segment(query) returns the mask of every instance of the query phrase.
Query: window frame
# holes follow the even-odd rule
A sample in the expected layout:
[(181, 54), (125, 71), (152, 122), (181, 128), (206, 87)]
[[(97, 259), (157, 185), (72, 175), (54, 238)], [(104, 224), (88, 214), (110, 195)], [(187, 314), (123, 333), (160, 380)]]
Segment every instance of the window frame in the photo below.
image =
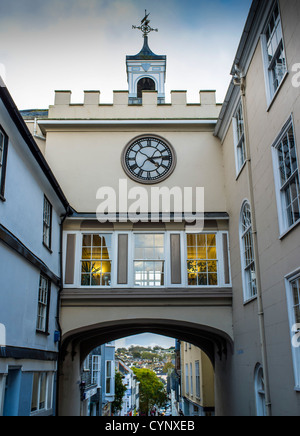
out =
[(193, 396), (194, 396), (194, 386), (193, 382), (194, 384), (193, 375), (193, 364), (194, 363), (190, 362), (190, 395)]
[[(51, 203), (46, 196), (45, 194), (44, 196), (43, 211), (43, 244), (47, 249), (51, 251), (52, 243), (52, 233), (53, 213), (53, 207)], [(47, 210), (46, 212), (46, 207), (49, 208), (49, 214)], [(47, 219), (47, 218), (49, 218), (49, 223)], [(46, 228), (46, 233), (45, 231)]]
[[(99, 232), (93, 231), (84, 231), (79, 233), (79, 248), (78, 252), (80, 257), (76, 257), (78, 266), (79, 286), (80, 288), (93, 289), (110, 289), (116, 286), (114, 276), (115, 266), (117, 262), (117, 250), (116, 243), (115, 232), (110, 231), (103, 231)], [(102, 258), (97, 261), (101, 262), (111, 262), (110, 281), (110, 286), (100, 285), (82, 285), (82, 264), (85, 260), (86, 263), (90, 261), (82, 258), (83, 241), (83, 236), (90, 235), (106, 236), (111, 235), (111, 258), (103, 260)]]
[[(252, 213), (251, 206), (248, 200), (244, 200), (241, 209), (240, 213), (239, 234), (240, 243), (241, 265), (241, 271), (243, 287), (243, 292), (244, 304), (245, 304), (254, 300), (257, 298), (257, 286), (256, 289), (256, 293), (252, 293), (252, 289), (249, 289), (249, 282), (247, 279), (247, 275), (251, 274), (251, 267), (253, 264), (255, 273), (256, 275), (256, 270), (254, 249), (252, 227)], [(248, 264), (246, 264), (245, 251), (245, 237), (248, 233), (250, 236), (252, 245), (251, 249), (253, 257), (253, 260)], [(251, 226), (247, 228), (247, 231), (243, 230), (243, 211), (246, 206), (248, 206), (250, 211), (251, 217)]]
[[(131, 245), (132, 245), (131, 252), (131, 258), (129, 258), (130, 266), (129, 271), (130, 269), (130, 274), (128, 282), (132, 282), (132, 287), (138, 289), (144, 289), (151, 288), (155, 289), (164, 288), (168, 287), (169, 281), (169, 273), (168, 275), (170, 264), (170, 250), (168, 244), (168, 232), (160, 231), (135, 231), (132, 232)], [(163, 262), (164, 278), (164, 284), (159, 286), (152, 286), (148, 285), (146, 286), (142, 286), (136, 285), (135, 274), (135, 270), (134, 263), (139, 261), (135, 257), (135, 241), (137, 235), (163, 235), (164, 243), (164, 251), (163, 260), (149, 260), (145, 259), (140, 261), (146, 262)]]
[[(105, 363), (105, 395), (108, 396), (113, 396), (114, 394), (114, 388), (113, 384), (114, 378), (114, 371), (115, 369), (113, 360), (106, 360)], [(110, 392), (107, 392), (107, 384), (108, 378), (110, 381)], [(108, 368), (107, 364), (110, 363), (110, 369), (111, 373), (109, 377), (108, 375)]]
[(0, 124), (0, 133), (2, 134), (3, 138), (3, 147), (1, 156), (0, 161), (0, 200), (4, 202), (5, 201), (5, 190), (6, 176), (7, 162), (8, 150), (9, 138), (2, 126)]
[(185, 365), (185, 391), (186, 395), (189, 395), (190, 393), (189, 385), (190, 381), (189, 376), (189, 366), (187, 362)]
[(92, 369), (91, 374), (91, 378), (92, 384), (98, 385), (96, 386), (99, 387), (101, 386), (101, 355), (92, 355), (91, 368)]
[(195, 394), (197, 399), (200, 400), (201, 398), (201, 384), (200, 367), (200, 361), (198, 360), (196, 361), (195, 362)]
[[(54, 380), (54, 376), (53, 372), (45, 371), (41, 371), (33, 373), (32, 384), (31, 399), (31, 403), (30, 416), (42, 415), (53, 410), (53, 396)], [(46, 377), (45, 388), (45, 407), (40, 408), (41, 390), (41, 379), (42, 375)], [(33, 395), (34, 379), (35, 376), (38, 377), (38, 385), (36, 403), (36, 409), (32, 410)]]
[[(245, 165), (247, 159), (246, 152), (246, 145), (245, 140), (246, 142), (245, 131), (245, 121), (244, 114), (243, 103), (241, 98), (239, 98), (232, 120), (233, 126), (233, 132), (234, 142), (235, 154), (236, 174), (236, 178), (241, 173)], [(237, 118), (237, 115), (240, 110), (243, 117), (243, 133), (239, 139), (239, 130)], [(239, 148), (242, 150), (243, 162), (240, 162), (239, 156), (240, 158)]]
[[(183, 259), (185, 263), (182, 267), (184, 272), (185, 278), (185, 286), (189, 289), (201, 288), (205, 288), (210, 289), (216, 287), (224, 287), (232, 285), (225, 285), (225, 281), (223, 275), (222, 267), (224, 261), (222, 247), (223, 249), (221, 237), (223, 233), (229, 233), (215, 230), (213, 231), (201, 231), (203, 232), (195, 231), (185, 231), (185, 255), (184, 259)], [(188, 272), (187, 268), (188, 256), (187, 234), (204, 235), (215, 235), (216, 239), (216, 253), (217, 273), (216, 271), (217, 277), (217, 285), (188, 285)], [(230, 283), (231, 281), (231, 275), (229, 271), (230, 277)], [(204, 260), (205, 262), (210, 261), (208, 260)]]
[(264, 375), (263, 368), (261, 364), (257, 364), (255, 369), (254, 380), (255, 397), (256, 403), (256, 413), (258, 417), (265, 416), (267, 416), (266, 407), (266, 403), (265, 390), (261, 388), (260, 384), (260, 380), (263, 379)]
[[(50, 310), (51, 288), (51, 280), (41, 273), (40, 275), (39, 282), (38, 301), (37, 310), (36, 329), (37, 333), (48, 334), (49, 326), (49, 314)], [(45, 304), (45, 302), (41, 300), (41, 283), (44, 279), (47, 285), (46, 294), (47, 300)], [(42, 328), (39, 327), (41, 327), (39, 322), (40, 318), (44, 319)], [(43, 307), (43, 315), (40, 315), (40, 308)]]
[[(277, 207), (279, 227), (280, 238), (295, 227), (300, 223), (300, 217), (291, 225), (289, 224), (287, 214), (286, 199), (285, 194), (286, 190), (297, 177), (298, 181), (298, 192), (300, 187), (300, 179), (299, 160), (298, 151), (293, 119), (293, 115), (291, 115), (283, 127), (279, 135), (278, 135), (271, 148), (272, 152), (273, 167), (276, 196)], [(279, 165), (278, 150), (283, 141), (284, 137), (288, 136), (289, 132), (292, 128), (297, 168), (285, 182), (283, 185), (281, 182), (281, 178)], [(299, 200), (299, 207), (300, 205), (300, 196), (298, 196)]]
[(300, 267), (298, 269), (285, 277), (285, 285), (287, 298), (289, 323), (291, 339), (291, 346), (293, 365), (294, 372), (295, 388), (294, 386), (295, 391), (300, 392), (300, 347), (297, 348), (293, 347), (292, 341), (295, 334), (293, 330), (293, 326), (298, 323), (295, 317), (294, 302), (293, 291), (292, 284), (296, 281), (300, 281)]
[[(261, 42), (263, 62), (265, 80), (265, 84), (267, 101), (268, 108), (270, 107), (273, 101), (277, 95), (288, 73), (288, 68), (283, 34), (282, 25), (281, 14), (278, 0), (275, 0), (271, 8), (265, 25), (261, 37)], [(276, 7), (278, 8), (278, 17), (274, 25), (273, 31), (271, 35), (276, 33), (277, 27), (280, 26), (281, 35), (281, 39), (276, 48), (272, 57), (272, 61), (269, 61), (268, 46), (267, 34), (268, 28)], [(276, 62), (279, 52), (283, 53), (285, 62), (285, 69), (284, 73), (281, 78), (276, 89), (273, 89), (273, 71), (272, 67)], [(282, 50), (279, 49), (282, 43)], [(276, 23), (278, 25), (276, 28)]]

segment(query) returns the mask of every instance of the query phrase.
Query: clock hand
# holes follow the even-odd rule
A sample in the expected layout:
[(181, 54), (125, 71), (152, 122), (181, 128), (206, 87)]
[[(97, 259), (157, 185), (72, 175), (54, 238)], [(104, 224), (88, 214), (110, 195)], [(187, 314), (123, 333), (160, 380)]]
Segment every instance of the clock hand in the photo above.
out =
[(148, 160), (155, 165), (156, 165), (157, 169), (159, 166), (159, 164), (152, 159), (156, 159), (154, 158), (149, 158)]

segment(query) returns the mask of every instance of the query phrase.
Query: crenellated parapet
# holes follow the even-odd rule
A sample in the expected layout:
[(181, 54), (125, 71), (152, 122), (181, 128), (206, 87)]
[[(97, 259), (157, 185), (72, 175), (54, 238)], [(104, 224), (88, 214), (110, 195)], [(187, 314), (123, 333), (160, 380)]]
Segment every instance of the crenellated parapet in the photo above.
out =
[(160, 119), (215, 119), (219, 116), (221, 105), (216, 103), (216, 95), (215, 91), (199, 91), (199, 103), (188, 104), (187, 99), (187, 91), (171, 91), (171, 103), (160, 104), (157, 91), (143, 91), (139, 104), (133, 104), (129, 103), (129, 91), (113, 91), (113, 104), (105, 104), (101, 102), (101, 95), (100, 91), (84, 91), (84, 96), (83, 103), (74, 103), (71, 101), (72, 91), (55, 91), (55, 104), (49, 107), (49, 118), (60, 119), (130, 119), (134, 118), (141, 119), (145, 118)]

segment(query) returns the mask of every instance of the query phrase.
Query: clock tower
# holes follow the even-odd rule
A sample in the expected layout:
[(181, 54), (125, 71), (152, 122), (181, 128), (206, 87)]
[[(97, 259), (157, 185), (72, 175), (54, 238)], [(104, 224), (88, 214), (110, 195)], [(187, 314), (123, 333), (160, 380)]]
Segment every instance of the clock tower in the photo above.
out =
[(153, 31), (158, 31), (158, 29), (154, 29), (150, 27), (149, 15), (145, 10), (145, 16), (141, 22), (141, 26), (133, 26), (133, 28), (141, 30), (143, 34), (144, 43), (140, 52), (136, 55), (126, 57), (126, 62), (129, 91), (129, 104), (142, 104), (142, 92), (148, 90), (153, 91), (157, 91), (158, 104), (165, 104), (165, 89), (166, 67), (166, 56), (154, 54), (150, 48), (148, 42), (148, 34)]

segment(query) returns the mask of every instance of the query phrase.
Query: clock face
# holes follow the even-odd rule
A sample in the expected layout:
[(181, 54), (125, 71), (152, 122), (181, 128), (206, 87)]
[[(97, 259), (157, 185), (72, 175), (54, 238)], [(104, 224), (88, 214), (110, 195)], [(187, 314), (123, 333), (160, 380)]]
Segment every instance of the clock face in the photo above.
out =
[(172, 146), (165, 140), (157, 136), (151, 136), (150, 135), (136, 138), (127, 145), (123, 153), (122, 160), (123, 167), (128, 176), (134, 180), (141, 183), (150, 184), (158, 183), (169, 177), (174, 170), (176, 163), (176, 157)]

